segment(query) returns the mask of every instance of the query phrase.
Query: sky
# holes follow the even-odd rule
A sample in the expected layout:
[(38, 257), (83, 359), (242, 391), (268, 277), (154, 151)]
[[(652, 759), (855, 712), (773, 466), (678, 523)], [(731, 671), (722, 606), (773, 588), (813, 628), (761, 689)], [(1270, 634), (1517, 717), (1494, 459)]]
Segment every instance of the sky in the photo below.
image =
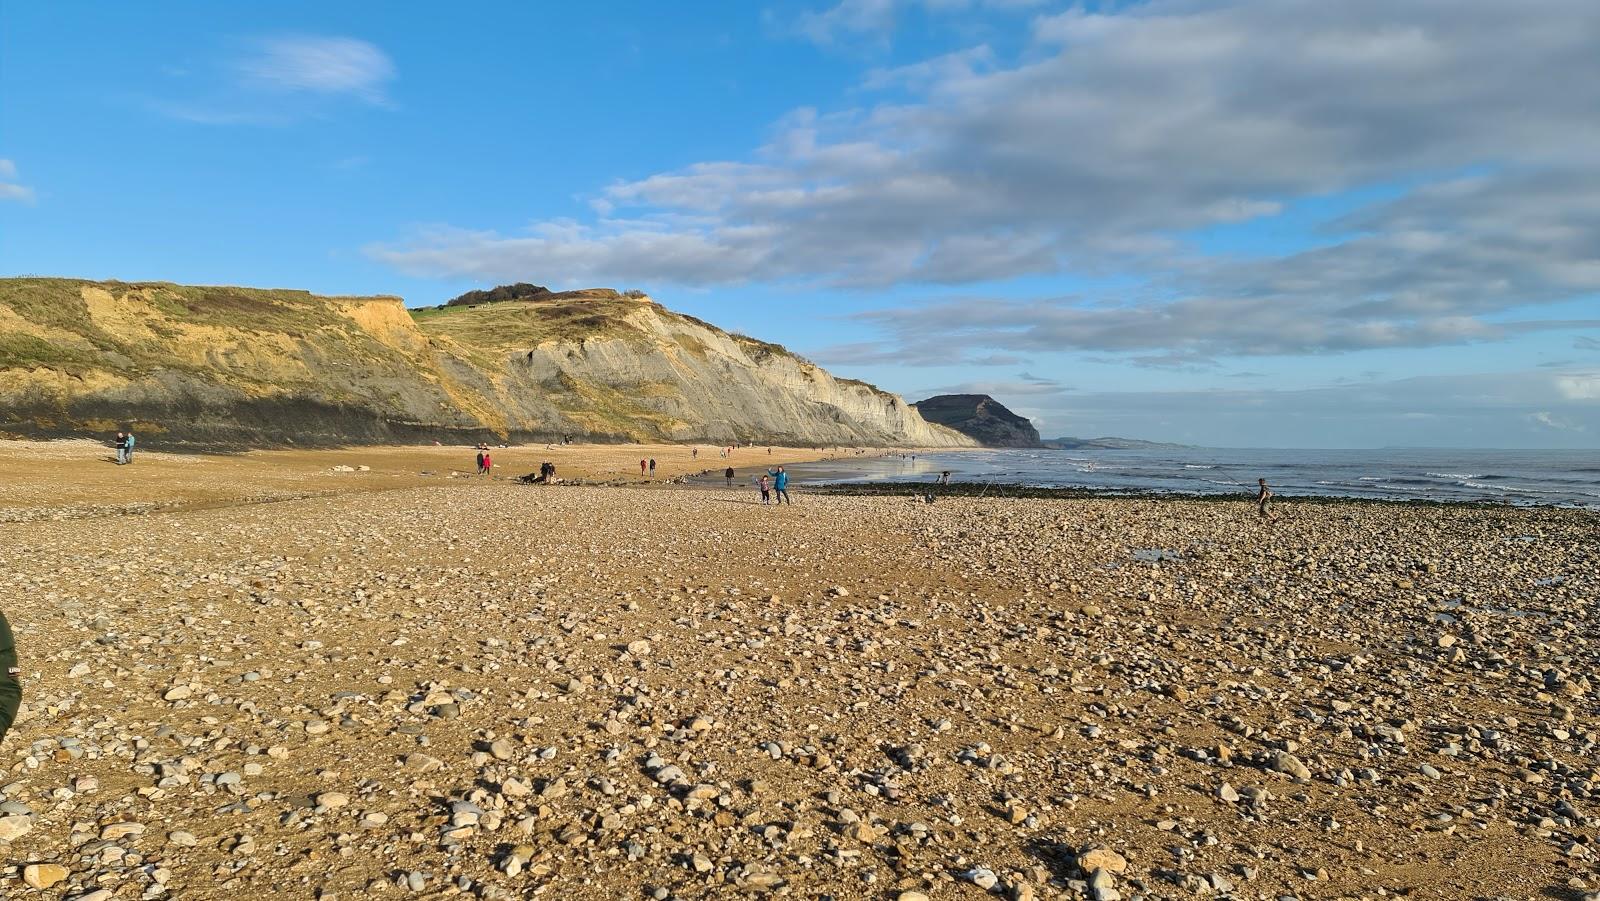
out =
[(124, 4), (9, 0), (0, 6), (0, 273), (300, 288), (335, 294), (399, 294), (411, 305), (435, 305), (465, 290), (512, 282), (644, 289), (671, 308), (786, 346), (835, 371), (917, 399), (950, 391), (990, 393), (1053, 437), (1113, 435), (1224, 447), (1600, 447), (1600, 52), (1600, 5), (1590, 0), (1167, 0), (1074, 3), (1049, 0), (820, 0), (598, 4), (325, 2)]

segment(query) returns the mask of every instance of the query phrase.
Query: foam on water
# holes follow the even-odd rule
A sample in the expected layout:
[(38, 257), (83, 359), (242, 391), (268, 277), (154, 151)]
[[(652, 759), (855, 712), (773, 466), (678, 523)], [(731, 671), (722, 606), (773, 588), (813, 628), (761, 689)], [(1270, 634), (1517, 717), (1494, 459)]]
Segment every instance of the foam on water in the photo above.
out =
[(1301, 450), (1161, 448), (1057, 451), (1033, 449), (919, 453), (914, 461), (908, 457), (855, 458), (791, 467), (797, 479), (808, 481), (934, 482), (942, 470), (951, 470), (953, 481), (994, 486), (998, 493), (1006, 486), (1082, 488), (1109, 491), (1253, 496), (1256, 478), (1265, 477), (1278, 496), (1319, 496), (1600, 507), (1600, 469), (1592, 452), (1398, 449), (1372, 450)]

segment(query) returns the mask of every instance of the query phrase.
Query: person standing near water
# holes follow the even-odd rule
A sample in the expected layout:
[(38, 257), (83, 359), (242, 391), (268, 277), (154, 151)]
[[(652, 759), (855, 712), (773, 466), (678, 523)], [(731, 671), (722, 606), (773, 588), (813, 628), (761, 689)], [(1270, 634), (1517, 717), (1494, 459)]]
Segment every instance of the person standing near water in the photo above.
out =
[(770, 501), (770, 489), (768, 476), (762, 475), (758, 480), (758, 485), (760, 493), (762, 505), (768, 505)]
[(725, 471), (725, 475), (727, 487), (732, 488), (735, 476), (735, 470), (730, 466)]
[(1256, 500), (1258, 505), (1259, 517), (1270, 520), (1272, 517), (1268, 509), (1270, 501), (1274, 495), (1268, 486), (1265, 478), (1258, 478), (1258, 484), (1259, 488)]
[(653, 458), (649, 458), (649, 476), (653, 479), (656, 468), (656, 460)]

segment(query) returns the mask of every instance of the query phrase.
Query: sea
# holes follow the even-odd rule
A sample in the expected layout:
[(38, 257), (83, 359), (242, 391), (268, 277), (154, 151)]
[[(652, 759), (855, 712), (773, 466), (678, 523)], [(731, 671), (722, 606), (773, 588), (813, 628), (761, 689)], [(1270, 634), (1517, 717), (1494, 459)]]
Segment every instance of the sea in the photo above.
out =
[(942, 471), (950, 470), (952, 482), (1013, 486), (1089, 489), (1109, 493), (1148, 493), (1182, 495), (1254, 494), (1257, 478), (1265, 478), (1276, 495), (1446, 502), (1479, 502), (1600, 508), (1600, 451), (1538, 450), (1385, 449), (1247, 449), (1165, 447), (1130, 449), (1016, 449), (863, 456), (789, 466), (796, 485), (827, 483), (934, 483)]

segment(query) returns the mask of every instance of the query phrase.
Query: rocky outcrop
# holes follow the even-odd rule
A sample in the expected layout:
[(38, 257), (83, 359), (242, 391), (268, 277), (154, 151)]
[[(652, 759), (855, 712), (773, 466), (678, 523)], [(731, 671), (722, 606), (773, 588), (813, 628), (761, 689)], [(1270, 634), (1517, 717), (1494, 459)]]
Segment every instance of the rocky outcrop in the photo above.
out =
[(976, 394), (952, 394), (936, 396), (913, 404), (925, 420), (956, 430), (987, 447), (1040, 447), (1041, 442), (1039, 433), (1029, 420), (1014, 413), (988, 395)]
[(132, 424), (149, 440), (214, 445), (369, 443), (429, 440), (547, 440), (567, 435), (588, 440), (746, 442), (812, 445), (959, 446), (973, 443), (958, 433), (929, 423), (900, 398), (864, 383), (841, 379), (778, 346), (731, 334), (653, 303), (603, 290), (550, 294), (538, 299), (407, 311), (395, 297), (320, 297), (305, 292), (48, 279), (0, 279), (0, 431), (43, 436), (104, 432)]

